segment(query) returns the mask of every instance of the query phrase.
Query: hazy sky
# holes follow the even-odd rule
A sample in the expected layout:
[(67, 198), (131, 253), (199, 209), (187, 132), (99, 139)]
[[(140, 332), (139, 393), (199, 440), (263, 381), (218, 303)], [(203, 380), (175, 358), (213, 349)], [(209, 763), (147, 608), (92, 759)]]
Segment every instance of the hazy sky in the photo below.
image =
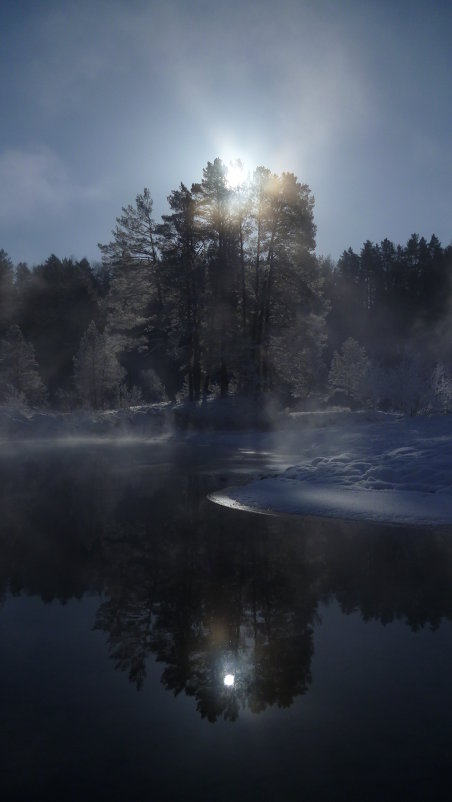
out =
[(3, 0), (1, 25), (0, 244), (14, 260), (37, 263), (52, 254), (99, 259), (97, 241), (108, 242), (117, 214), (146, 186), (150, 187), (157, 219), (166, 209), (166, 196), (180, 184), (200, 180), (207, 160), (241, 158), (249, 169), (262, 164), (277, 172), (289, 170), (310, 186), (316, 199), (317, 251), (337, 258), (350, 245), (358, 250), (364, 240), (405, 242), (413, 231), (429, 237), (434, 231), (445, 246), (452, 239), (452, 3), (448, 0), (254, 0), (159, 0), (48, 0)]

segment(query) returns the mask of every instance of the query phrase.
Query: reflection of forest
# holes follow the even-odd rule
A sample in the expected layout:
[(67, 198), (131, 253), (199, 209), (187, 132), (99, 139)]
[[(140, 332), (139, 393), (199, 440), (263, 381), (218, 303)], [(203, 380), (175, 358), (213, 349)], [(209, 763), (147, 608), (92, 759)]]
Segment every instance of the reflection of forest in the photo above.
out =
[(1, 468), (0, 592), (39, 594), (44, 600), (77, 598), (90, 591), (104, 594), (94, 625), (107, 633), (109, 652), (116, 668), (125, 671), (138, 689), (144, 684), (147, 658), (153, 654), (163, 664), (162, 683), (176, 694), (182, 691), (195, 697), (199, 713), (213, 722), (221, 715), (234, 721), (243, 706), (256, 713), (271, 705), (288, 706), (309, 688), (314, 626), (319, 603), (335, 596), (345, 614), (358, 609), (365, 620), (375, 619), (385, 623), (399, 617), (415, 630), (425, 625), (437, 627), (443, 617), (452, 619), (451, 573), (452, 539), (449, 532), (394, 529), (316, 521), (290, 521), (225, 510), (203, 500), (215, 481), (214, 477), (165, 463), (157, 467), (122, 451), (120, 463), (112, 453), (71, 456), (17, 462)]
[[(307, 566), (300, 553), (279, 537), (269, 538), (267, 519), (251, 519), (247, 516), (219, 515), (217, 509), (206, 505), (189, 516), (181, 503), (170, 523), (166, 519), (165, 508), (151, 502), (154, 527), (142, 546), (128, 538), (110, 544), (105, 590), (107, 599), (100, 607), (96, 625), (109, 633), (109, 648), (117, 666), (128, 671), (130, 679), (140, 686), (145, 676), (145, 659), (152, 651), (166, 666), (161, 677), (165, 686), (177, 693), (183, 690), (196, 697), (199, 711), (213, 721), (220, 713), (234, 720), (242, 703), (257, 713), (269, 704), (289, 705), (295, 696), (305, 691), (310, 680), (309, 670), (312, 653), (312, 624), (316, 607), (314, 585), (315, 569)], [(227, 674), (235, 678), (230, 688), (223, 683)], [(197, 494), (196, 482), (191, 481), (192, 500)]]

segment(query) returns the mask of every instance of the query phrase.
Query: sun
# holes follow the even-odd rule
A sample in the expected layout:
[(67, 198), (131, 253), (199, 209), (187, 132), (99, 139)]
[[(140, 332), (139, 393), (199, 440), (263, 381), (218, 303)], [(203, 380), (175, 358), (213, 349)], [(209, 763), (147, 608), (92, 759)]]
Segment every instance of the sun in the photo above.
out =
[(240, 186), (245, 182), (247, 175), (243, 164), (240, 159), (236, 159), (230, 161), (227, 167), (226, 180), (227, 186), (231, 189), (235, 189)]

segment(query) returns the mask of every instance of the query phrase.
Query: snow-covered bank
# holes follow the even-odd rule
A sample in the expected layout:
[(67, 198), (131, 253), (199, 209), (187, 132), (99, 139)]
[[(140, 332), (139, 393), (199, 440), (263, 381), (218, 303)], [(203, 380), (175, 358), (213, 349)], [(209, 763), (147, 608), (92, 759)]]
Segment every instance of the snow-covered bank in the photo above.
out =
[(170, 405), (162, 403), (137, 407), (125, 410), (89, 411), (77, 411), (66, 413), (49, 410), (41, 410), (4, 406), (0, 407), (0, 440), (16, 440), (82, 437), (123, 436), (128, 437), (159, 434), (169, 430), (171, 423)]
[(78, 436), (151, 436), (163, 432), (235, 432), (255, 430), (266, 431), (279, 426), (283, 418), (286, 425), (290, 425), (290, 415), (275, 409), (270, 405), (258, 405), (253, 400), (231, 396), (225, 399), (211, 398), (206, 403), (166, 402), (135, 406), (127, 409), (95, 411), (77, 409), (71, 412), (65, 413), (49, 409), (33, 409), (18, 405), (0, 406), (0, 438), (29, 439)]
[(452, 416), (402, 419), (388, 416), (386, 421), (369, 422), (358, 418), (357, 422), (342, 426), (333, 425), (319, 430), (308, 429), (298, 432), (296, 445), (299, 450), (297, 462), (280, 474), (214, 494), (211, 499), (219, 504), (261, 512), (295, 514), (405, 524), (452, 524)]
[(261, 404), (252, 399), (233, 396), (224, 399), (212, 398), (205, 403), (167, 402), (142, 405), (124, 409), (99, 411), (78, 409), (66, 413), (49, 409), (34, 409), (19, 405), (0, 405), (0, 439), (32, 439), (79, 436), (88, 437), (116, 436), (133, 437), (152, 436), (163, 433), (197, 433), (202, 432), (221, 433), (227, 436), (237, 433), (256, 433), (291, 430), (295, 431), (347, 423), (351, 420), (368, 420), (387, 419), (389, 415), (375, 411), (351, 412), (346, 409), (335, 408), (316, 412), (292, 412), (281, 409), (269, 402)]

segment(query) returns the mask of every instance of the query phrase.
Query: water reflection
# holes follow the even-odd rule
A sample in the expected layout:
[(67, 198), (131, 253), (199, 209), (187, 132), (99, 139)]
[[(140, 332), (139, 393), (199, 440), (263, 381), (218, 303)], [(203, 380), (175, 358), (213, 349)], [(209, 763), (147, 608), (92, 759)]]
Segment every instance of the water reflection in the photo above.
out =
[(221, 717), (233, 722), (245, 708), (256, 714), (271, 706), (288, 707), (310, 687), (315, 627), (320, 605), (335, 597), (344, 613), (359, 611), (365, 621), (376, 620), (384, 624), (400, 618), (414, 631), (426, 626), (437, 629), (442, 619), (452, 619), (452, 541), (450, 531), (392, 529), (326, 521), (288, 521), (230, 511), (205, 501), (206, 494), (227, 479), (227, 473), (213, 470), (213, 465), (194, 465), (192, 459), (168, 459), (167, 455), (134, 448), (72, 452), (5, 461), (0, 464), (2, 523), (0, 534), (0, 595), (37, 594), (46, 602), (97, 593), (101, 597), (93, 627), (104, 632), (111, 663), (139, 689), (145, 684), (148, 659), (153, 655), (162, 665), (161, 682), (171, 693), (192, 696), (200, 715), (212, 723)]
[[(196, 699), (197, 707), (202, 716), (214, 722), (220, 715), (233, 721), (243, 705), (258, 713), (270, 704), (289, 705), (295, 696), (304, 692), (310, 681), (310, 662), (312, 654), (312, 624), (318, 599), (310, 588), (315, 572), (312, 567), (308, 576), (303, 553), (295, 543), (283, 545), (284, 536), (276, 531), (269, 537), (268, 525), (243, 515), (218, 515), (218, 509), (202, 501), (204, 494), (192, 479), (187, 480), (185, 498), (172, 504), (172, 518), (167, 517), (168, 506), (159, 507), (161, 496), (149, 500), (148, 516), (144, 511), (145, 499), (134, 498), (133, 510), (142, 509), (145, 517), (135, 523), (135, 532), (121, 530), (118, 517), (114, 537), (106, 538), (103, 544), (109, 555), (104, 574), (104, 599), (98, 611), (96, 626), (108, 633), (108, 649), (116, 667), (127, 672), (130, 680), (140, 689), (146, 676), (146, 659), (152, 652), (163, 665), (162, 683), (176, 694), (183, 690)], [(152, 515), (153, 527), (146, 528), (145, 521)], [(224, 679), (228, 674), (234, 677), (233, 683)]]

